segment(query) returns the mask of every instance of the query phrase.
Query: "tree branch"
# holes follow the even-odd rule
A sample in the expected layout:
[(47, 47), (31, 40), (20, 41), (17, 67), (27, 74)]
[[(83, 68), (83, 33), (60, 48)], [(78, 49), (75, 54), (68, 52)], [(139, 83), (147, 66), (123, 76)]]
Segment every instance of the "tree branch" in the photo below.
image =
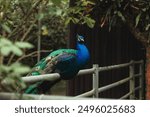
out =
[(34, 8), (38, 6), (42, 1), (43, 0), (38, 0), (29, 10), (28, 12), (25, 16), (20, 23), (8, 36), (9, 39), (11, 36), (16, 34), (17, 33), (17, 29), (18, 31), (19, 29), (24, 23), (24, 21), (26, 21), (32, 12)]
[[(34, 52), (28, 54), (21, 57), (16, 60), (16, 62), (18, 62), (28, 57), (32, 57), (30, 56), (37, 55), (39, 52), (38, 51), (34, 51)], [(53, 50), (41, 50), (40, 52), (51, 52)]]
[(127, 16), (125, 16), (126, 20), (126, 23), (130, 31), (137, 40), (140, 41), (146, 48), (149, 44), (149, 42), (148, 39), (149, 41), (148, 37), (148, 33), (144, 32), (142, 32), (137, 28), (135, 27), (133, 21)]

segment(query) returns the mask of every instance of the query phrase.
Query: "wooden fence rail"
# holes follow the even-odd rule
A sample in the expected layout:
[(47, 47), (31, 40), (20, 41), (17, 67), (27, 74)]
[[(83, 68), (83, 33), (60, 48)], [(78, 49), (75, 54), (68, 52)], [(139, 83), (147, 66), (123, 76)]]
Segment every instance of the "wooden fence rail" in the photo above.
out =
[[(96, 64), (93, 65), (93, 68), (81, 70), (79, 71), (78, 75), (93, 74), (93, 89), (89, 91), (82, 94), (78, 95), (74, 97), (69, 97), (65, 96), (67, 100), (68, 99), (72, 98), (73, 99), (81, 99), (79, 98), (85, 99), (85, 97), (93, 96), (93, 98), (99, 98), (99, 93), (101, 93), (102, 92), (118, 86), (124, 83), (129, 82), (129, 92), (120, 98), (121, 99), (125, 99), (129, 97), (131, 99), (135, 99), (135, 91), (139, 90), (139, 99), (143, 99), (144, 96), (143, 91), (143, 81), (144, 77), (143, 66), (144, 63), (143, 60), (139, 60), (141, 61), (131, 61), (128, 63), (121, 64), (117, 65), (106, 66), (104, 67), (100, 67)], [(124, 68), (127, 67), (129, 68), (129, 75), (128, 77), (114, 83), (101, 87), (99, 87), (99, 72), (100, 72), (117, 69)], [(61, 77), (60, 76), (58, 73), (54, 73), (52, 74), (48, 74), (36, 76), (32, 76), (22, 77), (22, 80), (27, 83), (32, 83), (44, 80), (48, 80), (52, 81)], [(42, 95), (43, 98), (41, 98), (41, 95), (28, 95), (24, 94), (23, 96), (30, 96), (34, 99), (53, 99), (51, 98), (58, 99), (64, 99), (64, 95), (63, 97), (55, 96), (48, 96)], [(2, 99), (6, 98), (7, 99), (12, 99), (12, 96), (15, 100), (15, 94), (8, 93), (2, 92), (4, 93), (0, 93), (0, 100), (2, 97)], [(135, 64), (138, 64), (139, 66), (139, 73), (137, 74), (135, 74)], [(139, 80), (139, 86), (137, 87), (135, 87), (135, 80), (138, 76)]]

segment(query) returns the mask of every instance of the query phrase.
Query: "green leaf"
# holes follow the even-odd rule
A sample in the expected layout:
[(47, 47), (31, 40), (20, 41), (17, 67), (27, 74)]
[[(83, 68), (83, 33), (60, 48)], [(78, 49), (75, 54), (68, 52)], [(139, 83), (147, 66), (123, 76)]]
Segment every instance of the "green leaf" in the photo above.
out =
[(149, 30), (150, 26), (150, 24), (148, 24), (145, 29), (147, 32)]
[(26, 73), (30, 71), (30, 68), (19, 63), (15, 63), (11, 65), (12, 70), (16, 73), (18, 74), (22, 74)]
[(20, 48), (30, 48), (28, 49), (33, 48), (33, 45), (27, 42), (15, 42), (15, 45)]
[(93, 28), (95, 24), (95, 23), (94, 19), (92, 22), (88, 22), (87, 25), (91, 28)]
[(57, 9), (56, 11), (56, 15), (60, 16), (62, 13), (62, 9)]
[(75, 24), (79, 22), (79, 19), (75, 18), (72, 18), (72, 22)]
[(0, 65), (0, 71), (5, 72), (9, 72), (11, 69), (11, 67), (4, 65)]
[(142, 13), (139, 13), (136, 18), (135, 25), (136, 28), (140, 20), (141, 14)]
[(2, 37), (1, 39), (0, 37), (0, 47), (8, 45), (12, 45), (12, 42), (11, 41), (7, 39)]
[(68, 25), (72, 19), (71, 17), (67, 18), (65, 21), (65, 25)]
[(40, 20), (42, 20), (44, 18), (44, 14), (42, 13), (41, 13), (37, 15), (37, 19)]
[(6, 32), (11, 33), (11, 29), (5, 24), (1, 24), (2, 27)]
[(24, 89), (27, 87), (25, 83), (20, 81), (19, 84), (23, 90)]
[(87, 27), (93, 28), (95, 24), (95, 20), (91, 19), (93, 18), (88, 17), (84, 17), (84, 19), (85, 23), (89, 26)]
[(145, 12), (146, 12), (147, 8), (143, 8), (142, 11)]
[(9, 55), (12, 49), (10, 48), (12, 47), (6, 46), (5, 46), (1, 48), (0, 51), (2, 55), (7, 56)]
[(14, 72), (19, 74), (23, 74), (29, 72), (30, 70), (30, 68), (29, 67), (21, 66), (21, 68), (20, 66), (18, 70), (18, 68), (14, 69)]
[(119, 10), (117, 13), (117, 14), (122, 20), (124, 23), (126, 21), (124, 16), (123, 15)]
[(21, 49), (16, 46), (12, 46), (11, 48), (13, 53), (18, 56), (21, 56), (23, 53)]
[(61, 2), (61, 0), (51, 0), (55, 5), (59, 6)]

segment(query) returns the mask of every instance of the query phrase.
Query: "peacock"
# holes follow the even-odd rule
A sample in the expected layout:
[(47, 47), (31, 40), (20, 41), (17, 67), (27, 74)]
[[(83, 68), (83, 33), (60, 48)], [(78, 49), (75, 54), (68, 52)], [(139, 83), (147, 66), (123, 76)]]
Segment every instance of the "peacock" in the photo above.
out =
[(88, 49), (85, 45), (84, 42), (84, 37), (80, 35), (77, 34), (77, 38), (76, 49), (59, 49), (50, 53), (46, 58), (44, 58), (36, 64), (29, 75), (34, 75), (32, 76), (38, 75), (50, 73), (59, 73), (61, 77), (58, 79), (52, 82), (53, 81), (41, 81), (31, 85), (25, 90), (25, 93), (30, 94), (34, 94), (45, 93), (53, 86), (62, 79), (67, 80), (69, 80), (75, 77), (79, 71), (80, 70), (86, 65), (89, 60), (90, 56)]

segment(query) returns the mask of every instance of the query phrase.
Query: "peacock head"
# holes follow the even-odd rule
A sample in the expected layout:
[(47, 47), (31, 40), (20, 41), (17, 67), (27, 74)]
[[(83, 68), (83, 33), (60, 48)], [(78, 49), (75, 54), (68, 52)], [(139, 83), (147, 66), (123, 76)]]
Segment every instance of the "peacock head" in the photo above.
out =
[(77, 41), (80, 43), (84, 43), (84, 37), (80, 35), (77, 34)]

